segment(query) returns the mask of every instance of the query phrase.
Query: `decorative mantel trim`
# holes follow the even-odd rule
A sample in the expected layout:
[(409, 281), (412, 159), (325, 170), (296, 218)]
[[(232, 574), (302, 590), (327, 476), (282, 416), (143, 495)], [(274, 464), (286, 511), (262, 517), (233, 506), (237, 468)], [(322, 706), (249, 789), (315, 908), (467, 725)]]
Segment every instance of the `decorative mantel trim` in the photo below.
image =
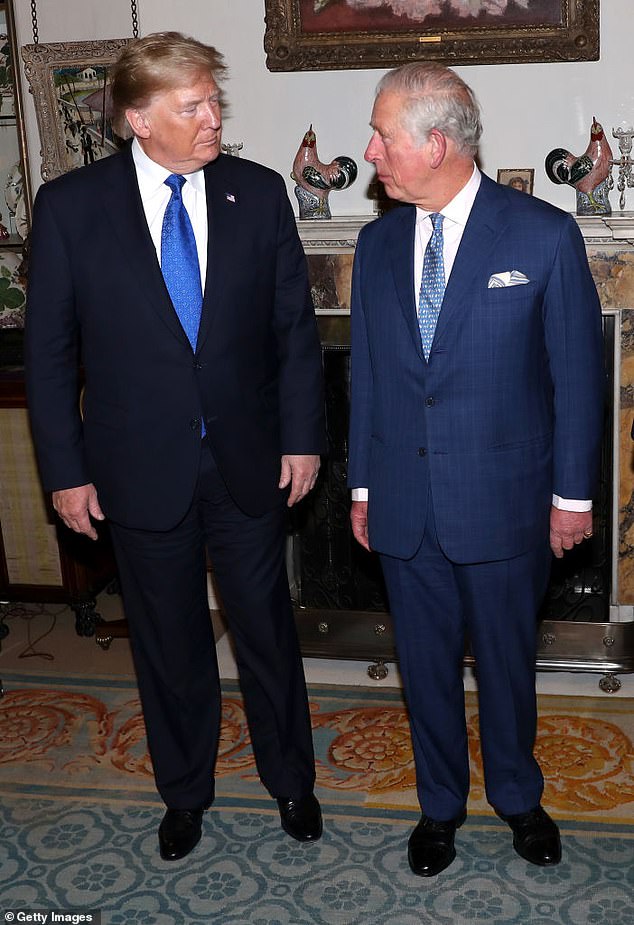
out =
[(297, 220), (297, 224), (301, 241), (307, 254), (340, 253), (346, 253), (354, 251), (359, 231), (363, 226), (377, 217), (376, 215), (357, 215), (349, 216), (334, 217), (328, 220)]
[[(297, 220), (301, 240), (308, 254), (347, 253), (354, 250), (360, 229), (369, 222), (375, 219), (376, 215), (336, 216), (329, 220)], [(588, 217), (574, 215), (587, 245), (608, 244), (628, 244), (634, 247), (634, 212), (615, 212), (608, 216)]]
[(613, 243), (634, 245), (634, 212), (615, 212), (607, 216), (589, 217), (575, 216), (586, 244), (606, 244)]

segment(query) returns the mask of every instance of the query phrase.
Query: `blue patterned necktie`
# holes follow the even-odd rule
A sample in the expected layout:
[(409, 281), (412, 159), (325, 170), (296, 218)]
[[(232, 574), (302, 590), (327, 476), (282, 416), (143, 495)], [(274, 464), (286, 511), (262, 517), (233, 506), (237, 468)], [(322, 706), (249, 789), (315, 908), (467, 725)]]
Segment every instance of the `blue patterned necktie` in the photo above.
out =
[(186, 181), (182, 175), (172, 174), (164, 182), (172, 191), (163, 220), (161, 242), (161, 268), (166, 285), (175, 310), (193, 349), (195, 350), (202, 308), (202, 290), (198, 257), (195, 238), (190, 220), (182, 200), (182, 187)]
[(418, 309), (418, 319), (422, 345), (425, 358), (428, 360), (445, 291), (445, 280), (443, 250), (443, 220), (444, 216), (439, 213), (430, 213), (430, 218), (434, 229), (425, 251)]

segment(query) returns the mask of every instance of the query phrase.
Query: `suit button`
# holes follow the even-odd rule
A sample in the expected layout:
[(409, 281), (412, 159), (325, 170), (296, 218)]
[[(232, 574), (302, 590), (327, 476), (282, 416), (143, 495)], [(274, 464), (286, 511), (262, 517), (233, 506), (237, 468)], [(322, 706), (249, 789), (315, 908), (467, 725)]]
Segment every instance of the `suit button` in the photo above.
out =
[(194, 361), (194, 368), (195, 370), (199, 370), (203, 369), (203, 364), (197, 361)]
[(201, 422), (199, 418), (194, 418), (190, 420), (190, 427), (192, 430), (196, 430), (201, 427)]
[(427, 397), (425, 400), (425, 405), (428, 407), (433, 407), (435, 403), (435, 399), (432, 397)]
[(426, 450), (424, 447), (420, 447), (418, 450), (418, 454), (420, 457), (424, 457), (426, 454)]

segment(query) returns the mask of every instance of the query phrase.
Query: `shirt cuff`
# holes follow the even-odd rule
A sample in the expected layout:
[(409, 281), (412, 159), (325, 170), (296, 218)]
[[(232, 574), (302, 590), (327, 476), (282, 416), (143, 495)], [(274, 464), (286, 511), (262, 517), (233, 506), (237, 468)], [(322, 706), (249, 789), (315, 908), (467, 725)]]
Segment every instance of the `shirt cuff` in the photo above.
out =
[(359, 487), (361, 488), (353, 488), (351, 491), (351, 497), (352, 501), (367, 501), (369, 492), (367, 488)]
[(592, 500), (583, 500), (565, 499), (553, 493), (552, 502), (553, 506), (561, 510), (573, 512), (587, 512), (592, 510)]

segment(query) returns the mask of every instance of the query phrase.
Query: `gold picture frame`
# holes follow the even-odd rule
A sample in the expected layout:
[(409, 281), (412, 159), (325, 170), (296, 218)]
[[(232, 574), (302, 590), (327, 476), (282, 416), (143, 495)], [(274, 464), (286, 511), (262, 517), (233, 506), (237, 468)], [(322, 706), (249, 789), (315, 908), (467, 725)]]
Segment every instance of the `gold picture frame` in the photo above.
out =
[(500, 184), (513, 187), (521, 191), (532, 195), (534, 184), (534, 168), (502, 168), (497, 170), (497, 182)]
[(109, 118), (108, 67), (113, 64), (122, 49), (131, 38), (94, 41), (24, 45), (22, 51), (26, 76), (33, 96), (41, 144), (41, 176), (46, 182), (74, 168), (109, 155), (117, 150), (117, 142), (113, 136)]
[(416, 20), (416, 0), (411, 0), (412, 17), (407, 17), (408, 0), (370, 0), (362, 6), (355, 0), (265, 0), (266, 30), (264, 40), (267, 68), (272, 71), (292, 71), (386, 67), (415, 60), (434, 60), (450, 65), (582, 61), (599, 59), (599, 0), (540, 0), (534, 3), (510, 2), (502, 8), (500, 1), (482, 4), (476, 16), (468, 0), (431, 0), (424, 18)]

